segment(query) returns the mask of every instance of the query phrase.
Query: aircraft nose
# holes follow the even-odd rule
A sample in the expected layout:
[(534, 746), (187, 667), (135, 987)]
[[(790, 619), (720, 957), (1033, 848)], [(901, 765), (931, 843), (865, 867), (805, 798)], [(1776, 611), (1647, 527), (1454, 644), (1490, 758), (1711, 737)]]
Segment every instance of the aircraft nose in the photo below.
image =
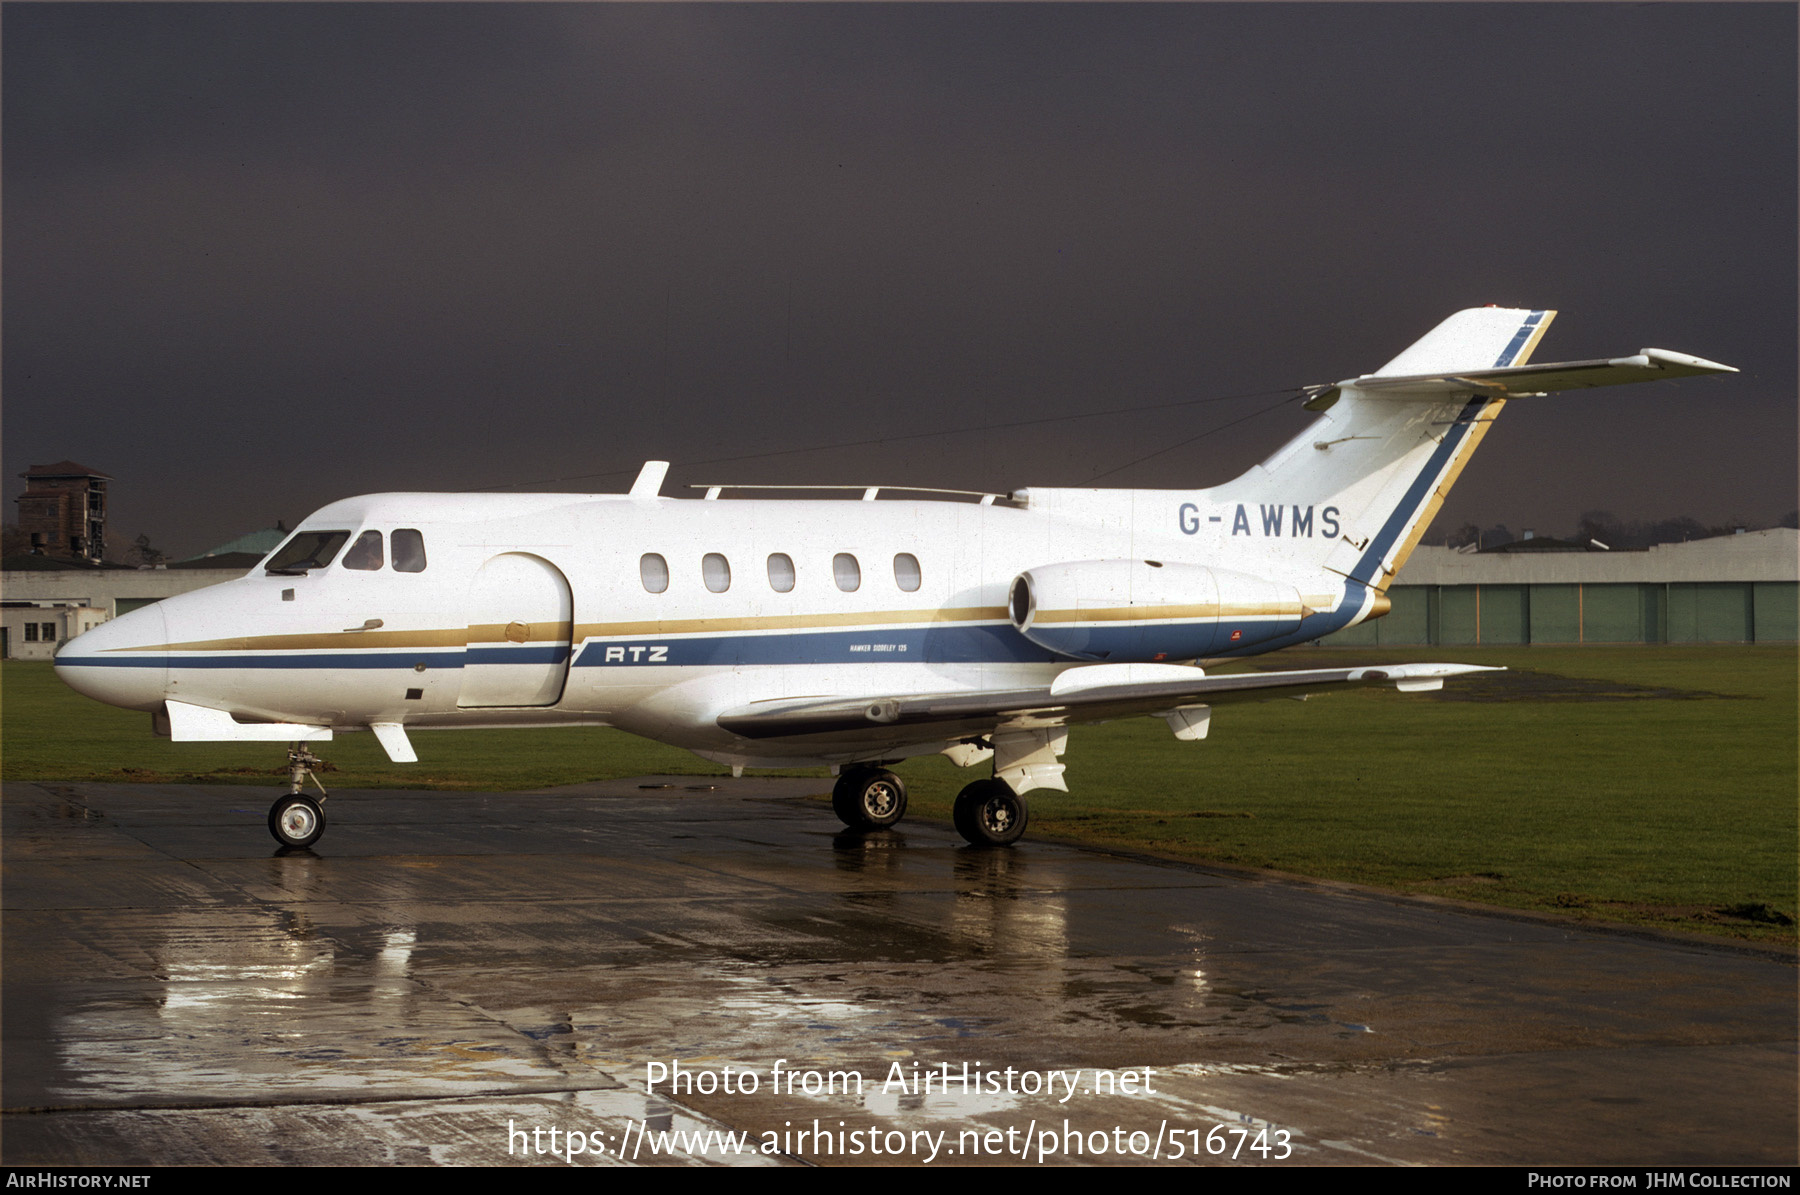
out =
[(54, 656), (53, 667), (58, 677), (72, 689), (98, 701), (125, 708), (152, 711), (159, 709), (166, 695), (167, 670), (165, 652), (135, 649), (160, 647), (168, 642), (166, 621), (159, 602), (112, 619), (64, 643)]

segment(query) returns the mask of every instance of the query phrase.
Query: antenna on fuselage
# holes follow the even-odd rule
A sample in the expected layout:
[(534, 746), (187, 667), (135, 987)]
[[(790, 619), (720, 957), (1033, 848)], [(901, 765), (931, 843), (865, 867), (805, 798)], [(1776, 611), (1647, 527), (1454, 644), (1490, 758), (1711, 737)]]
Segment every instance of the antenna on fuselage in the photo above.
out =
[(670, 466), (669, 461), (645, 461), (639, 474), (628, 491), (628, 496), (635, 498), (655, 498), (660, 496), (660, 490)]

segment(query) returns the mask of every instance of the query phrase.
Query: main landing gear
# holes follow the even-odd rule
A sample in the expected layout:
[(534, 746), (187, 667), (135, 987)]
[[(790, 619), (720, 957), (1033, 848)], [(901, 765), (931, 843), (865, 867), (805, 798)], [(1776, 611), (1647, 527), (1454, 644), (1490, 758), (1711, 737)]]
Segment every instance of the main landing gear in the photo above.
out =
[(849, 768), (842, 772), (834, 786), (832, 802), (834, 811), (842, 822), (852, 830), (871, 830), (888, 828), (899, 822), (906, 812), (907, 794), (903, 783), (897, 775), (883, 768), (865, 765)]
[(1013, 844), (1022, 836), (1028, 823), (1029, 813), (1027, 802), (1003, 780), (992, 778), (969, 783), (958, 795), (953, 806), (953, 819), (956, 829), (973, 846), (1001, 846)]
[[(957, 830), (968, 843), (980, 847), (1005, 846), (1020, 840), (1027, 826), (1030, 814), (1026, 800), (1004, 781), (994, 778), (975, 781), (964, 788), (954, 802), (953, 819)], [(866, 831), (888, 828), (898, 823), (905, 814), (908, 799), (903, 781), (892, 772), (874, 765), (860, 765), (843, 770), (833, 788), (833, 809), (841, 821), (852, 830)]]
[[(269, 812), (268, 825), (273, 837), (285, 848), (309, 847), (320, 838), (326, 828), (326, 820), (321, 806), (327, 794), (312, 768), (322, 762), (302, 744), (296, 743), (288, 749), (291, 790), (275, 801)], [(316, 801), (303, 791), (305, 781), (309, 777), (318, 789), (320, 797)]]

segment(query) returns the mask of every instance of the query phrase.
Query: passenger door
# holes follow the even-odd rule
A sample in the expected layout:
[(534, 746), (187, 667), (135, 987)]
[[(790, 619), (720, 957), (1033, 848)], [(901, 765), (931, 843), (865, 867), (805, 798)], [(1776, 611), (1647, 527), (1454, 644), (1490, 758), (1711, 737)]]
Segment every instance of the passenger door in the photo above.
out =
[(482, 567), (469, 594), (466, 663), (458, 703), (460, 708), (527, 707), (555, 705), (563, 692), (569, 662), (572, 628), (572, 594), (567, 580), (555, 566), (538, 557), (516, 552), (493, 557)]

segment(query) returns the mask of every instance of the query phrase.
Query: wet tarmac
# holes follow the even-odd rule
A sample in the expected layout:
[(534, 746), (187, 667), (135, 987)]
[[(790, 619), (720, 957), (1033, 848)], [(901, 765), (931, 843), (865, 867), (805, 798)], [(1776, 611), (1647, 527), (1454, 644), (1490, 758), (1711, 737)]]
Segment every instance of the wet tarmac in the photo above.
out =
[(999, 852), (967, 849), (948, 826), (916, 821), (866, 838), (840, 834), (814, 780), (658, 777), (523, 794), (343, 792), (326, 804), (332, 826), (314, 851), (277, 854), (264, 826), (270, 788), (16, 784), (5, 791), (0, 1159), (9, 1164), (719, 1164), (1322, 1163), (1789, 1164), (1796, 1163), (1796, 968), (1778, 953), (1386, 896), (1358, 888), (1136, 860), (1030, 840)]

